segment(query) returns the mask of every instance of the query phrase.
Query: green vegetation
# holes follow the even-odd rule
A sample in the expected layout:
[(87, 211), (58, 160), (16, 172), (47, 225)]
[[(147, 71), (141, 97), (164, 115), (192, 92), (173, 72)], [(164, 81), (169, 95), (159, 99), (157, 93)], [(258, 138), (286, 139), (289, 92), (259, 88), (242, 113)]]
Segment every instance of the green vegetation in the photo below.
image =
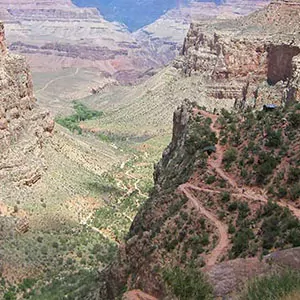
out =
[(96, 119), (100, 118), (103, 114), (103, 112), (98, 111), (90, 109), (82, 103), (74, 101), (73, 103), (73, 107), (76, 113), (72, 115), (67, 117), (57, 117), (55, 120), (57, 123), (69, 129), (69, 130), (73, 132), (77, 131), (77, 133), (81, 134), (82, 130), (80, 126), (79, 125), (80, 122), (88, 120)]
[[(243, 294), (240, 298), (240, 300), (282, 300), (286, 296), (290, 295), (294, 292), (298, 292), (298, 297), (300, 293), (300, 273), (291, 271), (285, 271), (281, 273), (275, 273), (268, 276), (262, 277), (250, 282)], [(298, 299), (297, 297), (292, 299)]]
[[(270, 202), (257, 211), (256, 215), (251, 215), (247, 203), (240, 202), (233, 202), (228, 205), (228, 209), (233, 214), (236, 210), (237, 214), (235, 222), (230, 221), (229, 228), (229, 233), (234, 234), (232, 237), (232, 248), (230, 252), (230, 258), (245, 257), (254, 256), (260, 253), (267, 254), (271, 251), (300, 246), (300, 222), (287, 208), (283, 208), (273, 202)], [(259, 235), (255, 236), (253, 228), (259, 228)]]
[(237, 154), (238, 154), (236, 149), (232, 148), (229, 149), (224, 153), (223, 162), (225, 164), (225, 168), (229, 168), (233, 162), (237, 159)]
[(189, 130), (189, 135), (187, 140), (186, 143), (188, 153), (191, 155), (196, 154), (197, 150), (201, 151), (203, 149), (207, 147), (213, 146), (217, 143), (217, 139), (215, 133), (211, 131), (210, 127), (211, 119), (207, 118), (203, 118), (199, 116), (196, 117), (196, 118), (190, 121), (191, 123)]
[(263, 207), (262, 211), (259, 211), (257, 217), (258, 220), (264, 220), (261, 227), (262, 235), (262, 246), (264, 250), (269, 250), (273, 248), (282, 249), (287, 245), (290, 245), (290, 247), (296, 247), (300, 246), (300, 221), (295, 217), (291, 213), (288, 209), (284, 209), (280, 207), (275, 203), (270, 202), (265, 206)]
[(188, 265), (185, 270), (180, 269), (179, 267), (175, 267), (171, 269), (168, 269), (163, 272), (163, 276), (164, 280), (171, 290), (176, 297), (180, 300), (208, 300), (213, 299), (212, 288), (201, 271), (197, 269), (194, 265)]
[(50, 300), (67, 299), (71, 300), (76, 299), (84, 299), (92, 296), (93, 291), (97, 286), (97, 271), (93, 269), (89, 270), (82, 269), (71, 275), (65, 276), (62, 280), (61, 278), (53, 279), (50, 284), (41, 288), (41, 294), (36, 294), (29, 298), (32, 300)]

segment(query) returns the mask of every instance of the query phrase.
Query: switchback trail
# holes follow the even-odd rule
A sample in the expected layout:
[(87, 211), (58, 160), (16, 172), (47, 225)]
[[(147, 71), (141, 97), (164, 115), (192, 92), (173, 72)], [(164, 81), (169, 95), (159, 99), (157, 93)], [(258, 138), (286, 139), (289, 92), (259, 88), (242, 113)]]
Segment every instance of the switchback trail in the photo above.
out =
[(195, 197), (189, 192), (189, 188), (190, 189), (198, 188), (188, 183), (181, 185), (179, 188), (194, 205), (201, 214), (202, 214), (212, 222), (217, 228), (219, 234), (219, 238), (218, 242), (216, 246), (208, 256), (206, 260), (206, 266), (211, 266), (215, 264), (218, 260), (222, 254), (224, 254), (229, 245), (228, 229), (227, 225), (223, 223), (212, 213), (205, 208), (196, 197)]
[[(209, 118), (213, 121), (210, 126), (211, 130), (215, 133), (218, 139), (218, 143), (216, 146), (216, 160), (211, 155), (208, 160), (208, 165), (212, 171), (214, 171), (222, 178), (230, 184), (236, 191), (235, 195), (242, 196), (247, 199), (258, 200), (264, 203), (268, 203), (268, 198), (264, 196), (264, 192), (262, 189), (258, 189), (258, 193), (252, 188), (244, 185), (242, 188), (239, 188), (237, 183), (234, 178), (227, 173), (222, 169), (222, 163), (225, 149), (220, 145), (219, 140), (220, 134), (220, 130), (215, 126), (218, 118), (218, 116), (208, 112), (201, 110), (200, 109), (200, 113), (205, 117)], [(287, 201), (282, 200), (280, 201), (275, 201), (278, 205), (284, 208), (288, 208), (296, 217), (300, 219), (300, 210), (287, 202)]]
[[(189, 190), (194, 190), (209, 193), (221, 194), (225, 191), (221, 189), (211, 189), (204, 187), (199, 187), (187, 182), (179, 186), (179, 190), (191, 201), (198, 211), (211, 221), (216, 227), (218, 231), (219, 237), (218, 243), (206, 259), (206, 265), (209, 266), (216, 264), (221, 255), (225, 254), (227, 249), (229, 248), (230, 242), (228, 234), (228, 226), (220, 221), (217, 216), (205, 208), (201, 203), (201, 199), (197, 199)], [(211, 171), (215, 172), (222, 178), (229, 183), (233, 190), (231, 194), (238, 197), (261, 202), (268, 203), (268, 198), (264, 196), (264, 191), (259, 188), (257, 192), (253, 188), (246, 186), (240, 188), (233, 177), (222, 169), (222, 164), (225, 148), (218, 143), (216, 149), (215, 157), (209, 157), (208, 162), (208, 167)], [(218, 117), (219, 116), (200, 110), (200, 113), (205, 117), (211, 118), (212, 122), (210, 126), (211, 130), (215, 133), (219, 141), (220, 130), (215, 127)], [(300, 219), (300, 210), (284, 201), (283, 200), (275, 202), (280, 206), (284, 208), (288, 208), (296, 217)]]

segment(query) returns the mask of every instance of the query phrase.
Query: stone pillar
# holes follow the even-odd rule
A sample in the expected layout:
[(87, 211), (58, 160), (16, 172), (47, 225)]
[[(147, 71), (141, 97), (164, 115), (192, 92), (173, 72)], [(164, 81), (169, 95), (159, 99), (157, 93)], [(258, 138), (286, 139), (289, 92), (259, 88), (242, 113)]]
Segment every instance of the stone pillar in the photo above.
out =
[(1, 21), (0, 23), (0, 50), (2, 55), (5, 55), (7, 51), (6, 45), (5, 42), (5, 36), (4, 25)]

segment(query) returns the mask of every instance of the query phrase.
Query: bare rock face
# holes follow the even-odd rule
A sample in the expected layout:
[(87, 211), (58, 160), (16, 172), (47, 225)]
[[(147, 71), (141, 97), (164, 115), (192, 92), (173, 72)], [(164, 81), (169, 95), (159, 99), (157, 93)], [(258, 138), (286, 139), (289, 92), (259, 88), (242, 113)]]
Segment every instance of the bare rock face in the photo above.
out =
[(0, 180), (22, 184), (30, 185), (34, 183), (40, 178), (43, 167), (42, 154), (42, 148), (44, 140), (53, 130), (54, 124), (47, 113), (42, 113), (37, 110), (34, 98), (30, 71), (24, 58), (18, 55), (14, 55), (8, 52), (5, 45), (4, 24), (0, 23), (0, 46), (1, 50), (0, 57), (0, 144), (1, 151), (0, 156)]
[(299, 29), (300, 13), (300, 1), (274, 1), (268, 7), (249, 16), (235, 21), (218, 21), (211, 24), (193, 23), (187, 35), (183, 48), (183, 56), (175, 62), (175, 66), (182, 70), (188, 76), (199, 76), (203, 78), (203, 88), (208, 99), (218, 99), (222, 101), (234, 101), (237, 108), (245, 108), (249, 106), (258, 108), (267, 103), (284, 104), (289, 101), (299, 100), (299, 65), (300, 43)]

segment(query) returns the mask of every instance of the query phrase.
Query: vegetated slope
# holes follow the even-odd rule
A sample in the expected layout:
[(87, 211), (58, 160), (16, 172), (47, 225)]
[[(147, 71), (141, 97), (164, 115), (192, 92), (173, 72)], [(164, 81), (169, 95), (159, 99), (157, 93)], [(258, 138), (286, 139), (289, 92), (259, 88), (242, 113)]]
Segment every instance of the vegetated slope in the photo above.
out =
[[(219, 285), (215, 285), (215, 293), (222, 296), (240, 287), (248, 278), (269, 269), (263, 264), (253, 272), (256, 260), (235, 261), (231, 263), (231, 259), (242, 258), (260, 257), (278, 250), (300, 246), (300, 209), (297, 205), (300, 195), (291, 191), (297, 190), (299, 167), (299, 134), (299, 104), (295, 104), (283, 109), (272, 111), (250, 112), (239, 114), (229, 113), (223, 110), (222, 115), (214, 115), (186, 102), (174, 115), (173, 139), (156, 168), (154, 174), (155, 186), (148, 200), (139, 212), (132, 225), (125, 244), (121, 247), (118, 260), (100, 276), (99, 299), (112, 299), (126, 286), (128, 290), (139, 289), (161, 299), (175, 292), (168, 288), (169, 280), (165, 273), (177, 267), (184, 269), (192, 268), (197, 274), (204, 266), (211, 282), (215, 282), (216, 274), (222, 270), (222, 265), (218, 268), (217, 262), (228, 261), (229, 265), (241, 265), (232, 272), (239, 272), (243, 264), (249, 264), (249, 273), (222, 290)], [(286, 196), (280, 198), (270, 190), (265, 192), (264, 187), (270, 186), (277, 180), (279, 172), (283, 172), (279, 182), (287, 188)], [(283, 143), (290, 146), (280, 150), (273, 147), (273, 136), (278, 130)], [(261, 126), (272, 126), (272, 130), (265, 132)], [(262, 171), (264, 173), (265, 185), (259, 180)], [(280, 160), (284, 162), (284, 170), (279, 165)], [(287, 122), (282, 130), (282, 121)], [(241, 144), (235, 144), (240, 138)], [(253, 149), (257, 150), (251, 155)]]
[[(86, 288), (94, 283), (90, 278), (95, 278), (95, 268), (109, 264), (117, 251), (116, 246), (128, 230), (131, 222), (151, 185), (152, 167), (166, 142), (152, 140), (145, 144), (132, 145), (102, 140), (91, 134), (75, 134), (53, 122), (48, 113), (41, 113), (37, 106), (32, 90), (31, 74), (24, 58), (7, 51), (4, 41), (4, 29), (1, 23), (0, 28), (0, 80), (1, 84), (0, 121), (0, 181), (0, 298), (7, 299), (35, 297), (43, 300), (50, 296), (61, 298), (70, 293), (70, 289), (78, 295), (87, 295)], [(102, 111), (95, 111), (77, 102), (75, 113), (61, 123), (81, 133), (77, 123), (83, 120), (93, 118), (101, 118)], [(61, 278), (68, 278), (69, 285), (57, 289)], [(53, 285), (49, 296), (48, 289), (42, 289), (45, 283)]]

